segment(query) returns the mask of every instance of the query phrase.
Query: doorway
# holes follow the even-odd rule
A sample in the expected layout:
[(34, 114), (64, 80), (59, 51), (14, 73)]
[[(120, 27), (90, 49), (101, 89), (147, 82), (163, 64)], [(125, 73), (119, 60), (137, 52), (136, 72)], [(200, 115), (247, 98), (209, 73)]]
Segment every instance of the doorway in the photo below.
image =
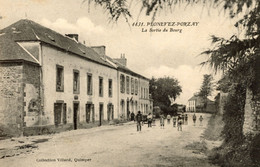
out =
[(90, 122), (91, 108), (91, 104), (86, 104), (86, 122), (89, 123)]
[(78, 102), (74, 102), (73, 105), (73, 120), (74, 130), (78, 129), (77, 128), (78, 122), (78, 117), (79, 107), (79, 103)]
[(54, 103), (54, 118), (55, 126), (59, 126), (57, 125), (61, 124), (62, 110), (62, 103)]
[(129, 100), (127, 100), (127, 114), (126, 112), (127, 116), (126, 118), (129, 119), (130, 110), (129, 107)]
[(103, 114), (104, 114), (103, 111), (103, 103), (100, 103), (99, 106), (99, 115), (100, 125), (99, 123), (100, 127), (102, 125), (102, 121), (104, 117)]
[(114, 119), (114, 112), (113, 109), (114, 111), (113, 106), (110, 102), (107, 106), (107, 120), (110, 121)]

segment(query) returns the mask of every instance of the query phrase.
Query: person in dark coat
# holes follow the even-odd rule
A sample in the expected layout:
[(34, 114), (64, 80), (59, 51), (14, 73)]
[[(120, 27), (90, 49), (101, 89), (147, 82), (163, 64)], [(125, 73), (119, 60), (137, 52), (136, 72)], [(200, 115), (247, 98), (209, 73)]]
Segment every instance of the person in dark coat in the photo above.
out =
[(137, 131), (141, 131), (141, 125), (142, 119), (142, 115), (140, 111), (139, 110), (137, 116), (136, 114), (137, 127)]

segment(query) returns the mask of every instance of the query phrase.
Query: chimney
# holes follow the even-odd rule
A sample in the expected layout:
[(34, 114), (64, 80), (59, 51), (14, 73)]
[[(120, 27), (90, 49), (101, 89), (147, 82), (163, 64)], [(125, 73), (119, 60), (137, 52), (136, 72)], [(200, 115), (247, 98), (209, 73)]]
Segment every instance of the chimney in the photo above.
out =
[(119, 63), (125, 66), (127, 66), (127, 59), (125, 57), (125, 53), (122, 53), (120, 57), (121, 58), (115, 58), (114, 60), (118, 61)]
[(69, 37), (76, 40), (77, 42), (78, 40), (78, 34), (65, 34), (65, 36)]
[(107, 54), (105, 53), (106, 47), (104, 46), (92, 46), (91, 48), (100, 55), (103, 56), (105, 56)]

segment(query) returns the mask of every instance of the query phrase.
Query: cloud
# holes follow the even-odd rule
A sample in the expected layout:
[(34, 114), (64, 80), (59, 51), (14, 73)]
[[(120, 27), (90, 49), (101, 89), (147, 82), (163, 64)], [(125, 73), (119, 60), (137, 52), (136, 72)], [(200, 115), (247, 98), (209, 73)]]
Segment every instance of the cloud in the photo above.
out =
[(95, 41), (96, 36), (100, 36), (104, 34), (105, 31), (102, 26), (95, 25), (89, 18), (85, 17), (80, 17), (82, 18), (78, 18), (75, 23), (71, 23), (65, 19), (63, 18), (59, 18), (57, 19), (53, 22), (45, 18), (41, 20), (41, 24), (60, 33), (65, 34), (71, 33), (75, 33), (79, 34), (79, 38), (83, 40), (86, 40)]
[[(148, 76), (150, 77), (154, 76), (156, 78), (166, 76), (174, 77), (177, 78), (180, 83), (182, 87), (182, 91), (181, 96), (177, 98), (175, 102), (178, 103), (182, 104), (186, 104), (188, 100), (194, 93), (198, 92), (203, 80), (203, 75), (206, 74), (213, 74), (209, 71), (203, 68), (198, 67), (194, 67), (187, 65), (181, 65), (176, 68), (170, 67), (163, 65), (162, 65), (158, 67), (151, 67), (146, 69), (144, 73)], [(220, 77), (215, 75), (216, 79)]]

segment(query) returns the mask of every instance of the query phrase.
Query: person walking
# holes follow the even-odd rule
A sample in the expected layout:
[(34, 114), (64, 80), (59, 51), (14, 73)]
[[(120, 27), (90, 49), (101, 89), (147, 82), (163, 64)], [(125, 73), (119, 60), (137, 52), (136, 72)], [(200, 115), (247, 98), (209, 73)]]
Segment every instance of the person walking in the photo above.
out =
[(137, 127), (137, 131), (141, 131), (141, 125), (142, 119), (142, 115), (140, 111), (139, 110), (137, 116), (136, 114)]
[(193, 117), (193, 121), (195, 127), (196, 121), (196, 115), (194, 113)]
[(148, 127), (152, 127), (152, 126), (151, 123), (152, 125), (153, 116), (150, 112), (147, 117), (148, 121)]
[(164, 130), (164, 120), (165, 118), (163, 114), (161, 114), (160, 117), (160, 124), (161, 130), (163, 128)]
[(173, 117), (173, 127), (176, 127), (177, 118), (174, 116)]
[(168, 113), (167, 118), (167, 123), (170, 124), (171, 115)]
[(182, 131), (182, 127), (183, 119), (181, 116), (178, 116), (178, 126), (177, 124), (178, 128), (178, 131)]
[(202, 124), (203, 118), (201, 114), (199, 119), (200, 121), (200, 126), (202, 126)]

